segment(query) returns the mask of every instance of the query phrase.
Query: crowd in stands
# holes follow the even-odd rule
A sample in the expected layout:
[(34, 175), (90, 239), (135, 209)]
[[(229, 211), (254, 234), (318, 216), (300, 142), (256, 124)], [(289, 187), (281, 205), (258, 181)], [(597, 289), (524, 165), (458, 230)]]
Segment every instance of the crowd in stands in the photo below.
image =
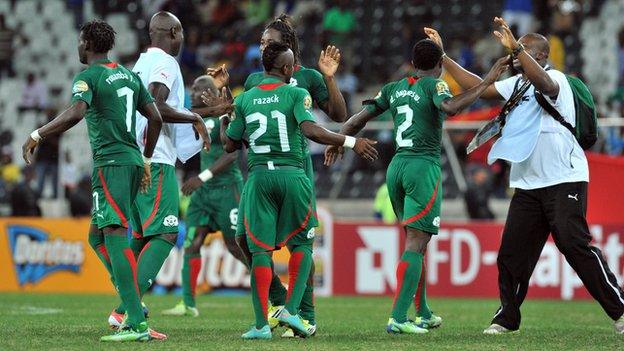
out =
[[(373, 94), (384, 82), (404, 76), (410, 72), (411, 44), (424, 37), (422, 27), (440, 24), (440, 11), (429, 1), (412, 1), (403, 8), (398, 23), (392, 23), (394, 38), (381, 38), (381, 44), (397, 39), (401, 42), (399, 51), (387, 53), (398, 57), (403, 64), (391, 65), (383, 61), (375, 66), (361, 64), (369, 58), (359, 54), (358, 39), (366, 47), (370, 38), (362, 38), (361, 11), (363, 0), (208, 0), (186, 1), (163, 0), (115, 1), (92, 1), (96, 15), (105, 18), (112, 13), (127, 13), (137, 33), (139, 52), (117, 58), (129, 68), (149, 43), (147, 24), (151, 15), (160, 9), (170, 11), (179, 17), (185, 29), (185, 41), (179, 60), (185, 80), (189, 84), (208, 67), (225, 64), (229, 71), (234, 95), (241, 91), (248, 74), (261, 70), (259, 40), (265, 24), (279, 13), (289, 13), (294, 19), (300, 40), (301, 64), (315, 67), (321, 49), (330, 43), (339, 47), (343, 58), (337, 79), (346, 99), (349, 113), (358, 112), (361, 96)], [(36, 166), (20, 168), (12, 158), (16, 151), (6, 149), (12, 137), (23, 138), (22, 134), (11, 136), (10, 126), (0, 126), (8, 131), (0, 134), (1, 161), (0, 166), (0, 202), (12, 203), (12, 192), (18, 192), (20, 201), (30, 204), (32, 198), (64, 196), (74, 202), (77, 214), (81, 203), (90, 204), (86, 174), (79, 174), (69, 155), (59, 150), (59, 139), (50, 138), (38, 149)], [(547, 36), (551, 46), (551, 62), (554, 67), (567, 73), (581, 75), (582, 62), (579, 51), (578, 29), (583, 17), (593, 14), (603, 1), (557, 0), (540, 1), (522, 0), (497, 0), (486, 3), (508, 20), (516, 34), (521, 35), (531, 31), (537, 31)], [(9, 27), (4, 19), (10, 13), (0, 14), (0, 77), (16, 76), (23, 80), (19, 111), (37, 111), (44, 117), (52, 117), (68, 100), (61, 97), (57, 103), (48, 98), (48, 88), (34, 72), (15, 72), (12, 60), (20, 42), (27, 39), (21, 34), (19, 26)], [(481, 194), (506, 197), (506, 166), (501, 163), (490, 166), (485, 164), (486, 148), (466, 158), (463, 151), (472, 134), (463, 132), (450, 134), (465, 172), (468, 184), (467, 203), (476, 205), (469, 212), (487, 219), (492, 213), (482, 205), (488, 201)], [(480, 74), (486, 73), (493, 61), (503, 55), (502, 48), (492, 36), (488, 18), (481, 18), (481, 27), (468, 29), (460, 26), (438, 27), (445, 39), (447, 53), (470, 71)], [(611, 106), (624, 112), (624, 30), (619, 38), (620, 88), (611, 98)], [(66, 10), (72, 13), (77, 28), (85, 18), (85, 0), (66, 0)], [(393, 138), (387, 130), (375, 134), (385, 155), (391, 153)], [(389, 157), (385, 157), (372, 167), (378, 170), (384, 170)], [(322, 148), (314, 146), (315, 163), (320, 163)], [(454, 93), (460, 91), (458, 85), (445, 76)], [(486, 109), (492, 106), (481, 102), (475, 108)], [(357, 162), (349, 167), (371, 167)], [(318, 172), (328, 178), (327, 169)], [(35, 205), (26, 212), (35, 213)], [(198, 166), (192, 162), (186, 169)], [(624, 142), (618, 152), (624, 151)], [(319, 110), (319, 120), (324, 118)], [(385, 9), (396, 12), (396, 8)]]

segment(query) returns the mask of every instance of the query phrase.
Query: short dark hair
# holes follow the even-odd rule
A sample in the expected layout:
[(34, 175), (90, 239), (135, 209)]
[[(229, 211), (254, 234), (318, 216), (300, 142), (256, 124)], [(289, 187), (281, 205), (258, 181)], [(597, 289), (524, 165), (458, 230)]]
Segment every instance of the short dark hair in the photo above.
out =
[(275, 66), (275, 62), (278, 57), (283, 53), (291, 49), (284, 43), (274, 43), (269, 44), (263, 51), (262, 56), (262, 63), (265, 71), (271, 71)]
[(83, 33), (83, 39), (90, 43), (90, 50), (96, 53), (106, 53), (112, 49), (115, 43), (115, 39), (116, 31), (107, 23), (100, 20), (95, 20), (84, 23), (79, 30)]
[(441, 48), (430, 39), (424, 39), (417, 42), (414, 46), (412, 52), (412, 56), (414, 67), (421, 70), (429, 70), (434, 68), (439, 62), (443, 54)]
[(282, 14), (277, 17), (265, 27), (265, 30), (269, 29), (273, 29), (279, 31), (281, 35), (282, 42), (286, 44), (293, 52), (296, 62), (298, 61), (300, 52), (299, 51), (299, 46), (297, 34), (295, 29), (292, 23), (292, 18), (286, 14)]

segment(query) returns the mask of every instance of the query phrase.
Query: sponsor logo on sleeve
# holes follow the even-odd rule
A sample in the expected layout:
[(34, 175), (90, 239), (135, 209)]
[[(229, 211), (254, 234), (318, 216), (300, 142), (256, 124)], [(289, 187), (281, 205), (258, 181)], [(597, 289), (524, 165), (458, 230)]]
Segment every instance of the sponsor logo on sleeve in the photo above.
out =
[(450, 91), (447, 83), (443, 81), (441, 81), (436, 84), (436, 90), (438, 95), (441, 95), (450, 94)]
[(304, 108), (306, 109), (310, 109), (312, 106), (312, 100), (310, 96), (311, 95), (306, 95), (306, 97), (304, 99)]

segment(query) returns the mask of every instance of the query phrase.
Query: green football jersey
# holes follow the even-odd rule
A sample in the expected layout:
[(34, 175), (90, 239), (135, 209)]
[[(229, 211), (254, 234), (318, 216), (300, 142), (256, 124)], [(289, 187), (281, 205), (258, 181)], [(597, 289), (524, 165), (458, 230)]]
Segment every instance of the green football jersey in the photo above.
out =
[[(203, 118), (209, 131), (211, 139), (211, 146), (209, 151), (202, 149), (200, 156), (200, 163), (201, 171), (208, 169), (224, 154), (224, 150), (220, 140), (220, 125), (218, 117)], [(233, 162), (228, 168), (217, 174), (215, 174), (213, 178), (204, 183), (205, 186), (218, 186), (226, 184), (233, 184), (242, 181), (243, 179), (238, 163), (239, 162)]]
[[(300, 65), (297, 65), (290, 81), (290, 85), (305, 89), (311, 96), (313, 101), (318, 104), (326, 101), (329, 99), (329, 95), (326, 84), (321, 73), (314, 69), (306, 68)], [(249, 75), (244, 85), (245, 91), (247, 91), (259, 84), (265, 77), (263, 72), (256, 72)], [(302, 146), (306, 155), (310, 154), (307, 142), (307, 138), (304, 137), (302, 141)]]
[(100, 60), (93, 63), (86, 69), (78, 74), (73, 81), (72, 96), (72, 103), (83, 100), (88, 106), (85, 118), (87, 122), (88, 134), (93, 155), (94, 167), (126, 165), (143, 165), (142, 157), (136, 141), (135, 120), (136, 109), (154, 101), (153, 99), (136, 74), (122, 66), (108, 60)]
[(409, 77), (401, 80), (389, 83), (383, 87), (376, 97), (363, 103), (369, 111), (382, 112), (389, 110), (393, 119), (396, 150), (396, 155), (407, 156), (411, 155), (424, 156), (438, 162), (441, 154), (441, 144), (442, 128), (445, 115), (440, 109), (441, 104), (444, 100), (452, 97), (447, 83), (442, 80), (431, 77), (414, 78)]
[(248, 165), (250, 169), (255, 165), (276, 166), (288, 166), (303, 167), (304, 156), (303, 135), (299, 126), (304, 121), (315, 121), (311, 112), (312, 102), (311, 96), (306, 90), (288, 85), (273, 77), (265, 77), (258, 86), (238, 96), (235, 101), (235, 118), (230, 124), (226, 133), (233, 140), (247, 139), (250, 145), (248, 153)]

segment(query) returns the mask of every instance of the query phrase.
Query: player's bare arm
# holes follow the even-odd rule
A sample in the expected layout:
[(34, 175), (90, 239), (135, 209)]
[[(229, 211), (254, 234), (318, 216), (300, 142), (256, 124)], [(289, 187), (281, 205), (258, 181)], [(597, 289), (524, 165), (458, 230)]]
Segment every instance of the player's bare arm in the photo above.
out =
[[(348, 119), (341, 129), (340, 134), (352, 136), (360, 132), (368, 122), (379, 115), (379, 111), (370, 111), (366, 107)], [(324, 152), (325, 158), (324, 164), (328, 166), (332, 165), (338, 158), (342, 159), (344, 152), (344, 146), (339, 146), (329, 145)]]
[(494, 22), (501, 27), (499, 31), (494, 31), (494, 35), (498, 38), (503, 46), (509, 51), (515, 53), (515, 57), (519, 60), (524, 74), (529, 80), (534, 85), (535, 89), (551, 97), (557, 96), (559, 92), (559, 86), (556, 81), (552, 79), (534, 57), (538, 57), (538, 55), (546, 55), (545, 60), (547, 57), (547, 53), (539, 52), (533, 48), (528, 47), (530, 43), (521, 43), (517, 41), (507, 23), (501, 17), (495, 17)]
[[(445, 53), (442, 58), (443, 67), (464, 90), (467, 90), (476, 86), (482, 82), (481, 78), (465, 69), (447, 55)], [(444, 53), (442, 38), (439, 33), (434, 29), (426, 27), (424, 29), (425, 34), (441, 48)], [(503, 98), (498, 92), (493, 84), (491, 84), (486, 89), (481, 96), (481, 98), (486, 99), (502, 100)]]
[(23, 157), (26, 163), (30, 164), (33, 153), (40, 140), (48, 136), (63, 133), (71, 128), (83, 119), (86, 113), (88, 106), (84, 101), (77, 101), (47, 124), (31, 133), (27, 140), (22, 147)]
[[(239, 152), (235, 151), (231, 153), (225, 153), (220, 156), (211, 166), (208, 170), (211, 178), (221, 173), (226, 170), (237, 160)], [(187, 196), (191, 195), (194, 191), (198, 189), (204, 182), (200, 176), (194, 176), (189, 179), (183, 184), (182, 189), (183, 194)]]
[(227, 116), (220, 118), (220, 137), (224, 150), (228, 153), (233, 153), (237, 150), (242, 149), (243, 144), (242, 140), (234, 140), (227, 136), (226, 131), (229, 125), (230, 121), (230, 117)]
[(202, 100), (206, 106), (194, 108), (190, 110), (200, 115), (211, 116), (218, 116), (230, 113), (233, 111), (234, 107), (232, 100), (228, 92), (227, 87), (221, 87), (221, 94), (218, 96), (209, 91), (205, 91), (202, 95)]
[(367, 160), (372, 161), (378, 158), (378, 153), (374, 146), (378, 142), (365, 138), (356, 138), (332, 132), (313, 122), (309, 121), (305, 121), (299, 125), (303, 134), (309, 139), (320, 144), (351, 147), (358, 155)]
[(488, 88), (493, 85), (500, 76), (508, 67), (509, 57), (504, 57), (497, 60), (497, 61), (484, 78), (479, 84), (454, 97), (444, 100), (441, 105), (441, 110), (448, 115), (453, 115), (457, 114), (477, 100)]
[(146, 134), (146, 141), (143, 155), (144, 159), (144, 172), (141, 184), (141, 190), (144, 191), (148, 189), (151, 185), (151, 160), (162, 126), (162, 118), (158, 109), (155, 103), (148, 103), (138, 109), (141, 114), (147, 118), (148, 122)]
[(160, 112), (163, 121), (170, 123), (192, 123), (197, 136), (201, 137), (204, 142), (204, 149), (209, 150), (211, 141), (210, 140), (210, 136), (203, 121), (203, 120), (199, 114), (182, 110), (177, 110), (166, 103), (168, 97), (170, 92), (166, 85), (156, 82), (154, 82), (149, 84), (148, 90), (154, 99), (157, 107)]
[(328, 90), (329, 97), (327, 101), (319, 103), (319, 107), (335, 122), (343, 122), (347, 116), (346, 104), (343, 96), (338, 86), (335, 78), (335, 74), (339, 66), (341, 57), (339, 48), (330, 45), (324, 50), (322, 50), (319, 58), (318, 65), (319, 69), (322, 74)]

